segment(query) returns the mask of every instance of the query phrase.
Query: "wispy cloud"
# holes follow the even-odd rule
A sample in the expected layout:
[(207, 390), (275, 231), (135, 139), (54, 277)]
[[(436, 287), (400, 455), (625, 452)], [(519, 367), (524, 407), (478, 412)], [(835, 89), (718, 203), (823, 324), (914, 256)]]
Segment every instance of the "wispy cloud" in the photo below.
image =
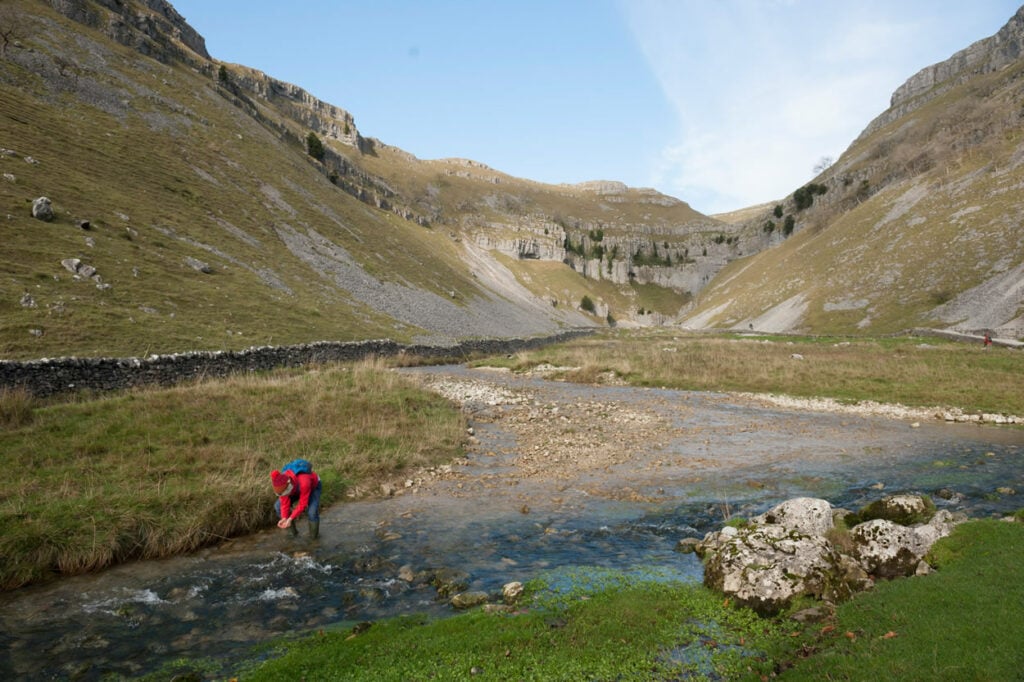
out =
[(875, 6), (846, 8), (839, 3), (736, 0), (630, 1), (621, 5), (633, 35), (677, 116), (676, 137), (663, 146), (657, 166), (651, 169), (652, 182), (688, 200), (698, 210), (714, 213), (782, 198), (813, 177), (813, 167), (825, 155), (836, 159), (870, 121), (887, 107), (890, 92), (914, 72), (907, 72), (906, 46), (921, 38), (922, 24), (887, 17)]

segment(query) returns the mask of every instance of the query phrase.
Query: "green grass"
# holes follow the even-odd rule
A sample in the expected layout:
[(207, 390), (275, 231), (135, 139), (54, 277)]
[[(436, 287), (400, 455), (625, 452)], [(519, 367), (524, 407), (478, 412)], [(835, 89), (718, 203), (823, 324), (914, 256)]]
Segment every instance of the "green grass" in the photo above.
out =
[(0, 402), (5, 429), (0, 430), (0, 464), (9, 476), (0, 497), (0, 556), (0, 587), (7, 589), (61, 574), (86, 572), (130, 559), (170, 556), (271, 525), (273, 497), (268, 472), (296, 456), (311, 459), (324, 481), (323, 505), (337, 503), (347, 489), (457, 457), (465, 436), (464, 419), (456, 409), (372, 361), (358, 364), (286, 371), (121, 394), (33, 408), (25, 396), (7, 395)]
[(1024, 524), (987, 520), (960, 525), (951, 536), (936, 544), (931, 555), (939, 570), (929, 576), (885, 582), (839, 606), (833, 623), (806, 628), (786, 647), (791, 653), (780, 656), (790, 666), (780, 678), (784, 680), (890, 680), (925, 681), (941, 679), (962, 681), (1019, 680), (1024, 666), (1024, 652), (1019, 645), (1024, 638), (1024, 621), (1020, 618), (1024, 595)]
[(641, 680), (676, 679), (687, 673), (732, 677), (754, 671), (770, 673), (770, 663), (757, 653), (777, 628), (746, 609), (722, 608), (722, 598), (696, 585), (650, 583), (613, 587), (591, 594), (578, 594), (566, 603), (544, 604), (542, 583), (533, 583), (521, 607), (510, 613), (485, 613), (482, 609), (434, 622), (414, 616), (384, 620), (357, 634), (349, 630), (323, 632), (300, 641), (282, 644), (283, 655), (241, 676), (247, 680), (328, 679), (397, 681), (414, 680)]

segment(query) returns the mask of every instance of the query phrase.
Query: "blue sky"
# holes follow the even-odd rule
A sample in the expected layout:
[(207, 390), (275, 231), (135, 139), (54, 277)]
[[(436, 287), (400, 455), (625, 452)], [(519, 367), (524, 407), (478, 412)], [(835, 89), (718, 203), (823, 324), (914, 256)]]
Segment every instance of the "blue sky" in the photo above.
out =
[(202, 34), (214, 59), (254, 67), (352, 113), (359, 131), (425, 159), (462, 156), (510, 174), (552, 184), (614, 179), (635, 187), (653, 187), (710, 214), (781, 199), (814, 177), (813, 168), (824, 156), (837, 159), (869, 122), (888, 107), (891, 93), (914, 73), (999, 30), (1019, 8), (1017, 2), (1002, 0), (552, 0), (170, 0), (177, 10)]

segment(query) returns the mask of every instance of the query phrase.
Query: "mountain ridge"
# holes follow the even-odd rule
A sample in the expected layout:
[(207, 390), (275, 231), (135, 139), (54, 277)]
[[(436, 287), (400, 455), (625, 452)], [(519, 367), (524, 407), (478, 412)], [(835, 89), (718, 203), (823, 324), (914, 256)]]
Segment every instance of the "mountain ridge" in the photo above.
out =
[[(884, 332), (922, 324), (922, 313), (853, 292), (816, 299), (810, 291), (783, 285), (767, 266), (808, 238), (840, 224), (901, 182), (946, 163), (943, 156), (895, 158), (907, 151), (893, 141), (903, 117), (862, 135), (817, 181), (827, 191), (811, 195), (812, 206), (796, 209), (797, 193), (776, 203), (797, 219), (788, 233), (769, 205), (744, 210), (755, 218), (702, 216), (681, 199), (607, 180), (555, 185), (520, 179), (468, 158), (424, 160), (360, 132), (351, 112), (257, 70), (208, 57), (204, 41), (165, 0), (10, 0), (22, 12), (19, 42), (0, 63), (2, 132), (19, 147), (0, 154), (6, 181), (0, 184), (12, 247), (0, 288), (0, 307), (8, 320), (0, 329), (0, 347), (5, 356), (26, 358), (49, 354), (99, 354), (243, 347), (254, 344), (393, 337), (401, 341), (443, 342), (469, 336), (523, 337), (578, 326), (678, 324), (738, 328), (764, 323), (767, 328)], [(106, 288), (86, 295), (81, 278), (56, 266), (71, 257), (96, 263)], [(930, 311), (983, 283), (977, 277), (932, 287)], [(58, 217), (47, 229), (27, 216), (26, 201), (51, 194)], [(918, 112), (936, 106), (960, 85), (912, 97)], [(843, 262), (821, 253), (822, 271), (806, 276), (827, 279)], [(965, 82), (1014, 74), (1018, 59)], [(755, 285), (744, 284), (736, 269), (761, 272)], [(1010, 129), (1005, 123), (985, 134), (986, 143)], [(63, 229), (85, 220), (93, 226), (89, 233)], [(865, 325), (850, 310), (876, 310)], [(1007, 221), (1021, 209), (1006, 203)], [(198, 261), (207, 266), (203, 274), (187, 264)], [(938, 313), (925, 322), (947, 325)], [(777, 314), (806, 308), (811, 314)]]

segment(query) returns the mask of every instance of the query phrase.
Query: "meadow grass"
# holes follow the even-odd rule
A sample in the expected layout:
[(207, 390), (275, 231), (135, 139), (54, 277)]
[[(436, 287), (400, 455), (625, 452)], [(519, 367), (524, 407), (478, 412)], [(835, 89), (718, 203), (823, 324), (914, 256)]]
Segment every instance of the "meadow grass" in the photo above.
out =
[(633, 385), (704, 391), (734, 391), (781, 394), (799, 397), (826, 397), (852, 403), (869, 400), (915, 407), (956, 407), (966, 411), (1024, 415), (1024, 393), (1019, 390), (1024, 378), (1024, 356), (1017, 350), (940, 340), (903, 337), (880, 339), (825, 338), (692, 334), (660, 330), (628, 331), (607, 332), (517, 354), (509, 358), (489, 358), (476, 364), (498, 364), (523, 372), (545, 363), (561, 368), (556, 374), (565, 380), (597, 383), (610, 374)]
[(623, 584), (591, 593), (577, 593), (574, 599), (544, 600), (544, 581), (533, 581), (519, 607), (512, 612), (492, 613), (478, 610), (439, 620), (407, 615), (359, 627), (320, 631), (300, 639), (280, 640), (239, 677), (248, 680), (322, 679), (371, 680), (755, 680), (1018, 680), (1024, 659), (1019, 646), (1024, 630), (1019, 611), (1024, 595), (1024, 524), (985, 520), (965, 523), (934, 546), (930, 558), (939, 570), (928, 576), (887, 581), (839, 606), (830, 620), (801, 626), (786, 615), (763, 618), (698, 585), (666, 583)]
[(939, 569), (931, 575), (879, 583), (874, 589), (838, 606), (834, 621), (794, 631), (790, 637), (778, 639), (776, 652), (785, 680), (947, 680), (976, 681), (1020, 679), (1024, 658), (1020, 643), (1024, 637), (1024, 620), (1020, 618), (1024, 595), (1024, 524), (980, 519), (957, 527), (952, 535), (939, 541), (933, 548), (930, 559)]
[(350, 487), (452, 459), (461, 453), (466, 423), (456, 408), (385, 368), (378, 359), (361, 363), (277, 372), (75, 400), (68, 403), (31, 406), (27, 396), (10, 393), (0, 399), (0, 462), (8, 477), (0, 496), (0, 554), (5, 558), (0, 571), (0, 586), (8, 589), (59, 574), (82, 573), (134, 558), (162, 557), (187, 552), (215, 541), (270, 526), (273, 516), (269, 472), (296, 456), (311, 459), (324, 482), (323, 505), (336, 503)]
[(510, 612), (490, 613), (480, 610), (435, 621), (411, 615), (382, 621), (366, 629), (325, 631), (304, 639), (280, 644), (278, 657), (241, 676), (249, 680), (322, 679), (398, 681), (413, 680), (590, 680), (733, 679), (736, 675), (770, 674), (772, 662), (758, 652), (778, 636), (778, 625), (762, 619), (746, 608), (722, 608), (721, 598), (698, 585), (666, 583), (625, 584), (589, 594), (580, 591), (570, 599), (545, 602), (543, 581), (530, 584), (521, 606)]

